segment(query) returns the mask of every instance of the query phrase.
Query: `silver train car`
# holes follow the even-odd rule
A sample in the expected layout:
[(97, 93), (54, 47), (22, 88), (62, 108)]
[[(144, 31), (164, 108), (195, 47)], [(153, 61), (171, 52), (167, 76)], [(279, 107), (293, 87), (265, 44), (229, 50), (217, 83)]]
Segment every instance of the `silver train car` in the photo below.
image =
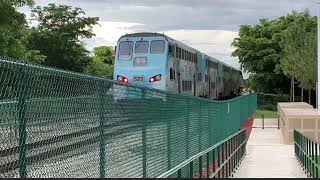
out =
[(116, 48), (116, 54), (113, 79), (125, 83), (134, 83), (153, 88), (184, 94), (211, 99), (227, 99), (239, 95), (241, 90), (243, 79), (241, 71), (201, 52), (200, 51), (163, 34), (144, 32), (140, 33), (126, 34), (119, 38)]

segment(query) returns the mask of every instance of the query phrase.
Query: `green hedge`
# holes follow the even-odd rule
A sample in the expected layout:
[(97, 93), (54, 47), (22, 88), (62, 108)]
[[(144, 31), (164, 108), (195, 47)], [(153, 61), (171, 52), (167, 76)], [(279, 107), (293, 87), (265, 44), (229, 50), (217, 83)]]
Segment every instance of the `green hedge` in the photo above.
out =
[(278, 102), (289, 102), (290, 100), (290, 96), (286, 94), (266, 94), (258, 93), (257, 96), (257, 105), (259, 110), (267, 110), (276, 111), (276, 106)]

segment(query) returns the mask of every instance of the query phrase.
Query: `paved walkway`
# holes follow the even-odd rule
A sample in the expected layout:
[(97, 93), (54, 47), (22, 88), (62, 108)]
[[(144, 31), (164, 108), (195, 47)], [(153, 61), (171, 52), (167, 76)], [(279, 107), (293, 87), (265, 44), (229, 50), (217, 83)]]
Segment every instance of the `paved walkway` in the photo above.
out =
[[(305, 178), (307, 177), (294, 155), (294, 145), (286, 145), (282, 143), (281, 131), (276, 128), (253, 128), (248, 141), (247, 146), (247, 152), (246, 156), (243, 160), (235, 174), (234, 178), (264, 178), (262, 177), (271, 178)], [(276, 119), (272, 120), (265, 120), (265, 126), (272, 127), (277, 127), (277, 120)], [(257, 119), (253, 122), (253, 127), (261, 127), (261, 120)]]

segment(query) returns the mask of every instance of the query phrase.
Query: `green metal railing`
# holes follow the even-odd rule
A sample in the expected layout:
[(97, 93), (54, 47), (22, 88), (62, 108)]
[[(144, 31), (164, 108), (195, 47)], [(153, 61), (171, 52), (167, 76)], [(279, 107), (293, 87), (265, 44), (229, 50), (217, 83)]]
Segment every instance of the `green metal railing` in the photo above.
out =
[(233, 134), (239, 131), (241, 125), (256, 109), (256, 94), (252, 93), (224, 101), (216, 101), (152, 89), (134, 85), (123, 85), (113, 81), (42, 66), (22, 63), (8, 58), (0, 58), (0, 178), (5, 177), (156, 177), (168, 171), (187, 160), (191, 157), (207, 149)]
[(304, 135), (300, 132), (296, 130), (294, 130), (294, 141), (295, 153), (296, 157), (300, 163), (308, 177), (314, 177), (318, 178), (320, 173), (320, 156), (319, 149), (320, 151), (319, 143)]
[[(209, 148), (195, 155), (190, 158), (169, 171), (166, 172), (159, 176), (158, 178), (213, 178), (226, 178), (232, 176), (242, 159), (245, 155), (246, 151), (246, 131), (247, 130), (243, 129)], [(199, 168), (195, 168), (195, 164), (197, 164)]]

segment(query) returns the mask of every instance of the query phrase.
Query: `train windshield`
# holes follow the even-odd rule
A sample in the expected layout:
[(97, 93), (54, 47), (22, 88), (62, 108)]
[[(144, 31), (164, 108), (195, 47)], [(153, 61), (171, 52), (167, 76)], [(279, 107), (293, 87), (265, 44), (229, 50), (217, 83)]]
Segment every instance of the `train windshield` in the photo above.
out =
[(151, 47), (150, 49), (152, 50), (150, 50), (152, 54), (162, 54), (164, 52), (165, 46), (165, 42), (161, 40), (154, 40), (156, 41), (152, 41), (151, 43)]
[(123, 41), (125, 42), (121, 42), (119, 45), (119, 60), (131, 60), (132, 52), (132, 50), (133, 42), (127, 41)]
[(137, 41), (135, 44), (135, 53), (143, 54), (148, 53), (149, 43), (148, 41)]

